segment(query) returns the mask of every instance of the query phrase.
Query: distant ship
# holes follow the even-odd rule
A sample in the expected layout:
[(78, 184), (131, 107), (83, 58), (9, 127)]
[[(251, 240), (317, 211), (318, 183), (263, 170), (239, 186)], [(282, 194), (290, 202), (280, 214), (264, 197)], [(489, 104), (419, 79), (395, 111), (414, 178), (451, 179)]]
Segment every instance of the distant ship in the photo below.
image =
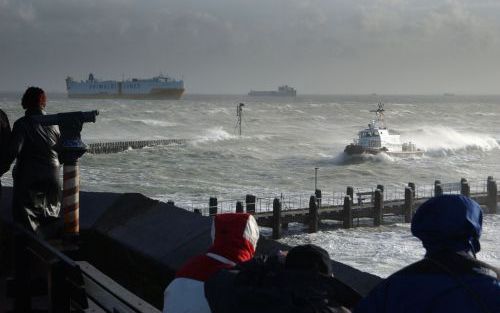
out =
[(145, 99), (179, 99), (185, 91), (183, 80), (176, 80), (169, 77), (161, 75), (148, 79), (140, 79), (134, 78), (127, 80), (120, 81), (108, 80), (97, 80), (91, 72), (87, 80), (78, 82), (69, 77), (66, 78), (66, 83), (67, 93), (69, 98), (91, 98), (95, 99), (110, 98)]
[(345, 147), (344, 152), (350, 155), (373, 154), (385, 153), (392, 156), (403, 157), (422, 156), (424, 152), (416, 147), (414, 143), (410, 142), (405, 143), (401, 143), (400, 139), (400, 135), (390, 133), (389, 129), (386, 127), (384, 117), (384, 107), (383, 103), (378, 103), (378, 110), (370, 111), (375, 113), (376, 119), (371, 121), (368, 125), (368, 128), (361, 130), (358, 134), (358, 138), (354, 140), (354, 142)]
[(276, 96), (295, 97), (296, 95), (296, 89), (293, 88), (287, 85), (279, 86), (277, 91), (256, 91), (252, 90), (247, 94), (250, 96)]

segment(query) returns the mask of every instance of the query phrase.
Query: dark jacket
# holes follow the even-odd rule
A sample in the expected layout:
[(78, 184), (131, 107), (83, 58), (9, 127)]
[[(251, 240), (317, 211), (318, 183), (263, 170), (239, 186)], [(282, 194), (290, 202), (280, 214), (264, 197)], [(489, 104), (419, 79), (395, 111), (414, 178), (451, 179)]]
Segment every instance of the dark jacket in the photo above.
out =
[(317, 313), (350, 312), (347, 308), (353, 307), (361, 298), (358, 293), (336, 279), (312, 272), (285, 269), (283, 265), (273, 262), (262, 262), (258, 259), (239, 265), (236, 270), (222, 270), (210, 278), (205, 284), (205, 294), (213, 313), (230, 313), (234, 312), (245, 313), (265, 313), (306, 312)]
[[(2, 164), (5, 157), (5, 154), (8, 148), (8, 143), (10, 138), (11, 132), (10, 124), (7, 116), (4, 111), (0, 109), (0, 165)], [(0, 182), (0, 199), (1, 197), (1, 180)], [(0, 167), (0, 177), (3, 172)]]
[(398, 313), (444, 312), (465, 313), (500, 313), (500, 282), (498, 278), (498, 271), (490, 266), (475, 259), (473, 257), (452, 252), (442, 252), (430, 256), (403, 269), (390, 276), (372, 291), (359, 305), (353, 312), (358, 313), (377, 312)]
[(1, 167), (2, 174), (8, 170), (12, 162), (17, 159), (13, 172), (14, 185), (13, 196), (13, 220), (34, 231), (50, 223), (59, 216), (60, 206), (60, 189), (59, 171), (60, 165), (55, 147), (59, 140), (60, 134), (57, 126), (42, 126), (30, 116), (46, 114), (41, 110), (30, 109), (26, 111), (25, 116), (19, 119), (14, 123), (8, 148)]

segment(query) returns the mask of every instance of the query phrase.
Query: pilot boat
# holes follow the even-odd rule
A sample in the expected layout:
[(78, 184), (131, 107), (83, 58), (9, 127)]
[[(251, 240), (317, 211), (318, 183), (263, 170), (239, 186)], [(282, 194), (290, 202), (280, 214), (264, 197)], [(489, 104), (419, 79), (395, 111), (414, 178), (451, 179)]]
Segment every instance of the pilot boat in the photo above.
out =
[(407, 157), (422, 156), (424, 152), (416, 147), (414, 143), (410, 142), (401, 143), (400, 134), (393, 134), (386, 126), (384, 118), (384, 104), (379, 102), (377, 110), (369, 111), (375, 113), (376, 118), (369, 123), (367, 128), (361, 130), (358, 134), (358, 138), (354, 139), (353, 143), (346, 146), (344, 152), (349, 155), (374, 154), (384, 153), (391, 156), (402, 157)]

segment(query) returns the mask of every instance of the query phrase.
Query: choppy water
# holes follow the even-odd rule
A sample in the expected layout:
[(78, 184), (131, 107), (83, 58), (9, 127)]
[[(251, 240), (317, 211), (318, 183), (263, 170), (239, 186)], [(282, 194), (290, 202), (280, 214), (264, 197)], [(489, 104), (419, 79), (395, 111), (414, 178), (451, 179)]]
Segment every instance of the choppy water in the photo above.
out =
[[(220, 199), (239, 199), (248, 193), (264, 196), (303, 194), (307, 197), (314, 189), (314, 168), (318, 166), (318, 186), (325, 194), (344, 191), (346, 186), (367, 187), (383, 184), (389, 192), (402, 192), (404, 184), (414, 182), (419, 186), (432, 184), (436, 178), (446, 182), (456, 182), (465, 176), (479, 187), (489, 174), (500, 178), (500, 96), (383, 96), (382, 100), (386, 103), (386, 119), (389, 129), (399, 132), (404, 141), (412, 141), (426, 151), (423, 157), (404, 159), (381, 156), (352, 159), (344, 156), (343, 149), (374, 116), (369, 110), (375, 109), (380, 96), (305, 96), (294, 99), (258, 99), (241, 96), (187, 96), (181, 101), (98, 100), (70, 100), (61, 95), (49, 95), (48, 113), (77, 110), (101, 110), (97, 123), (84, 125), (83, 137), (85, 142), (171, 138), (183, 138), (192, 140), (188, 145), (177, 147), (156, 147), (110, 155), (85, 155), (81, 162), (81, 183), (84, 190), (141, 192), (149, 196), (164, 200), (171, 199), (182, 206), (191, 206), (193, 202), (207, 203), (210, 196), (216, 196)], [(291, 237), (285, 240), (291, 244), (310, 240), (328, 248), (334, 258), (384, 276), (419, 257), (423, 253), (417, 241), (410, 236), (407, 225), (402, 224), (378, 229), (362, 228)], [(486, 241), (484, 257), (493, 264), (500, 265), (500, 221), (496, 217), (487, 217)], [(21, 115), (18, 95), (0, 95), (0, 105), (13, 120)], [(236, 136), (236, 105), (244, 101), (243, 118), (243, 137)]]

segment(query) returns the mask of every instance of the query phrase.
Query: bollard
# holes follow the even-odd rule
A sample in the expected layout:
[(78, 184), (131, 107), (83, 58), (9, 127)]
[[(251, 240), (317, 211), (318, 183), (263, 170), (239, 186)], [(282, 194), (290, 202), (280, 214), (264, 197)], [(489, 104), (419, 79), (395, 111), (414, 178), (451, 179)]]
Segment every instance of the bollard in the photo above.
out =
[(381, 190), (377, 189), (375, 191), (374, 216), (374, 226), (380, 226), (383, 220), (383, 206), (384, 208), (383, 199), (383, 193)]
[(343, 228), (352, 228), (353, 226), (352, 219), (353, 221), (352, 210), (352, 201), (351, 196), (347, 195), (344, 197), (343, 210)]
[(63, 165), (63, 197), (62, 208), (64, 220), (64, 234), (69, 238), (76, 238), (79, 234), (79, 198), (80, 178), (78, 161), (74, 159), (74, 162), (68, 162)]
[(442, 196), (443, 194), (443, 192), (442, 185), (440, 184), (436, 185), (435, 186), (435, 197)]
[(409, 186), (412, 190), (412, 194), (414, 199), (416, 196), (416, 187), (415, 183), (411, 182), (409, 182), (408, 184), (408, 188)]
[(467, 197), (470, 197), (470, 187), (466, 179), (465, 181), (461, 181), (461, 192), (460, 190), (461, 195), (463, 195)]
[(438, 194), (437, 186), (440, 186), (441, 185), (441, 181), (439, 180), (435, 180), (434, 185), (434, 196), (442, 195), (442, 187), (441, 190), (441, 194)]
[(497, 184), (495, 180), (494, 180), (492, 176), (488, 176), (487, 187), (487, 206), (489, 210), (489, 213), (493, 213), (494, 214), (498, 213), (497, 204), (497, 194), (498, 190), (497, 189)]
[(413, 209), (414, 203), (413, 191), (410, 187), (406, 187), (405, 190), (405, 194), (404, 211), (404, 215), (405, 223), (409, 223), (411, 222)]
[(241, 201), (237, 201), (236, 206), (236, 213), (244, 213), (243, 205)]
[(310, 198), (309, 207), (309, 233), (314, 233), (318, 231), (319, 218), (318, 213), (317, 199), (313, 194)]
[(275, 198), (273, 202), (273, 212), (272, 233), (272, 238), (275, 239), (280, 239), (281, 237), (281, 225), (282, 221), (281, 210), (281, 203), (279, 199)]
[(218, 202), (216, 197), (210, 197), (209, 202), (209, 215), (212, 216), (217, 214), (218, 205), (217, 201)]
[(246, 203), (246, 212), (250, 214), (255, 214), (255, 210), (256, 198), (254, 195), (247, 194), (246, 197), (245, 201)]
[(322, 197), (322, 193), (320, 189), (316, 189), (315, 191), (315, 195), (317, 200), (318, 206), (318, 208), (321, 208)]
[(353, 203), (354, 195), (354, 188), (352, 186), (348, 186), (346, 191), (346, 195), (350, 196), (351, 201), (351, 205)]

